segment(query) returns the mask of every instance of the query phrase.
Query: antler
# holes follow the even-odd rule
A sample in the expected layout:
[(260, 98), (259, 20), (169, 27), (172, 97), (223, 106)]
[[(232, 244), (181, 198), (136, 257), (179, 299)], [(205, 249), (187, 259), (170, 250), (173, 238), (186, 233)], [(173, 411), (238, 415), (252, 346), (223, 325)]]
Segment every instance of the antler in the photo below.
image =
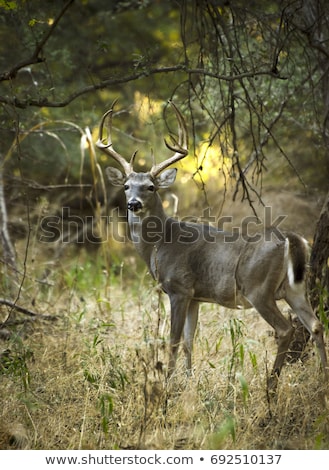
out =
[[(110, 109), (104, 114), (101, 120), (99, 128), (99, 135), (98, 139), (96, 143), (97, 147), (105, 153), (113, 158), (120, 164), (124, 171), (127, 177), (133, 171), (133, 164), (137, 151), (132, 156), (129, 163), (122, 155), (115, 151), (112, 141), (112, 134), (111, 136), (112, 128), (112, 123), (113, 109), (117, 101), (117, 98), (112, 104)], [(104, 125), (107, 118), (108, 118), (107, 134), (107, 141), (108, 142), (104, 143), (103, 132)]]
[[(112, 125), (113, 109), (117, 101), (117, 98), (112, 104), (110, 108), (102, 117), (99, 128), (99, 136), (96, 144), (99, 149), (116, 160), (121, 165), (127, 177), (133, 170), (133, 165), (137, 150), (132, 156), (129, 162), (120, 154), (115, 150), (113, 146), (111, 133), (112, 129)], [(164, 161), (157, 164), (153, 165), (150, 171), (151, 176), (155, 177), (167, 167), (185, 157), (188, 153), (188, 135), (186, 125), (182, 115), (174, 103), (171, 100), (170, 103), (174, 110), (178, 120), (178, 141), (172, 138), (172, 144), (165, 141), (166, 147), (175, 152), (174, 155)], [(106, 119), (108, 119), (107, 134), (107, 142), (104, 142), (103, 134), (104, 126)]]
[(172, 101), (169, 101), (175, 112), (176, 116), (178, 120), (178, 142), (172, 138), (173, 143), (169, 144), (165, 138), (166, 147), (175, 152), (174, 155), (164, 161), (152, 166), (150, 173), (154, 178), (167, 167), (183, 158), (188, 154), (188, 135), (185, 121), (182, 115), (176, 106)]

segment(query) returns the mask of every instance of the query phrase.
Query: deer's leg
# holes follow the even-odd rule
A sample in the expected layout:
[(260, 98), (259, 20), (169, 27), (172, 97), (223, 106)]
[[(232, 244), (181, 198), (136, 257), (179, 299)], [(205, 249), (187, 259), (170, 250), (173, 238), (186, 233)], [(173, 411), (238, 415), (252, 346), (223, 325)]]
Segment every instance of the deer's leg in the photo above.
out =
[(168, 376), (170, 377), (174, 371), (176, 364), (177, 356), (186, 317), (188, 308), (190, 303), (190, 298), (182, 294), (170, 294), (171, 316), (170, 346), (170, 353), (168, 369)]
[(274, 329), (277, 337), (278, 348), (271, 374), (268, 380), (268, 388), (273, 391), (276, 389), (277, 383), (284, 361), (288, 349), (293, 336), (293, 328), (291, 324), (283, 315), (278, 308), (274, 299), (268, 299), (268, 297), (257, 298), (251, 302), (260, 314)]
[(308, 300), (305, 295), (304, 291), (297, 289), (291, 289), (293, 288), (287, 290), (286, 300), (287, 302), (298, 316), (303, 325), (306, 327), (315, 342), (318, 349), (324, 373), (327, 379), (329, 373), (328, 368), (327, 355), (326, 353), (323, 335), (323, 326), (314, 313)]
[(193, 342), (196, 328), (198, 319), (199, 305), (198, 301), (191, 300), (187, 312), (184, 327), (184, 342), (183, 346), (186, 357), (186, 366), (188, 374), (191, 374), (192, 366), (192, 358)]

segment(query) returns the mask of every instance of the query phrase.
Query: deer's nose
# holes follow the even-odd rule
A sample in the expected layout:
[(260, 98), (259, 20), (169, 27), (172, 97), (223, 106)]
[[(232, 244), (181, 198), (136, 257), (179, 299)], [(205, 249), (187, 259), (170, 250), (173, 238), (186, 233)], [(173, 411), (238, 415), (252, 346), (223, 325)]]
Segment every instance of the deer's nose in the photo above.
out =
[(135, 212), (142, 209), (142, 204), (139, 200), (134, 198), (129, 201), (127, 205), (128, 209), (134, 212)]

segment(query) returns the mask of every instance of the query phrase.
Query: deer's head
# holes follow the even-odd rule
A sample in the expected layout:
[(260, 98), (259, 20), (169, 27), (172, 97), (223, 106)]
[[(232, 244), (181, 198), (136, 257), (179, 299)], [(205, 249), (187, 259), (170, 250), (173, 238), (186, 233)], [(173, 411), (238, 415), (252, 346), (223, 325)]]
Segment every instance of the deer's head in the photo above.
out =
[[(175, 168), (171, 169), (167, 169), (169, 166), (183, 158), (188, 154), (188, 141), (186, 125), (184, 120), (181, 114), (172, 101), (170, 103), (174, 110), (178, 120), (178, 140), (172, 139), (172, 143), (165, 142), (166, 146), (175, 153), (164, 161), (153, 165), (149, 172), (135, 172), (133, 168), (136, 152), (132, 156), (129, 162), (114, 149), (111, 136), (112, 126), (112, 121), (114, 102), (111, 107), (103, 116), (100, 124), (99, 133), (99, 137), (96, 145), (104, 152), (120, 164), (123, 171), (113, 167), (108, 167), (106, 171), (108, 178), (113, 185), (123, 187), (125, 192), (128, 210), (137, 214), (142, 212), (151, 210), (158, 198), (157, 193), (158, 189), (169, 187), (175, 180), (177, 171)], [(107, 130), (107, 141), (105, 142), (103, 137), (104, 125), (106, 119), (108, 123)]]

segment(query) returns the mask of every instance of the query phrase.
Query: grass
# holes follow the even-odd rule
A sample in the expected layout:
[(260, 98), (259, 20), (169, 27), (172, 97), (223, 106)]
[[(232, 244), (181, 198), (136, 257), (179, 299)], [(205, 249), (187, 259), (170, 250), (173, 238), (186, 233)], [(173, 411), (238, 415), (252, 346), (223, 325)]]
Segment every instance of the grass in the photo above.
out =
[(28, 275), (20, 301), (40, 312), (58, 316), (54, 323), (43, 320), (31, 321), (17, 314), (14, 324), (6, 326), (10, 335), (0, 341), (0, 449), (55, 449), (329, 449), (329, 416), (325, 385), (322, 380), (317, 352), (310, 344), (307, 362), (285, 366), (276, 397), (269, 399), (265, 384), (276, 348), (275, 341), (270, 329), (255, 311), (229, 311), (217, 305), (202, 305), (195, 343), (193, 377), (186, 378), (182, 351), (179, 358), (177, 374), (168, 384), (165, 378), (169, 324), (169, 311), (166, 297), (159, 293), (144, 269), (136, 266), (133, 257), (130, 265), (107, 267), (101, 254), (91, 256), (81, 250), (77, 255), (64, 256), (52, 268), (47, 284), (34, 283), (31, 278), (40, 278), (45, 266), (41, 262), (36, 265), (27, 259)]

